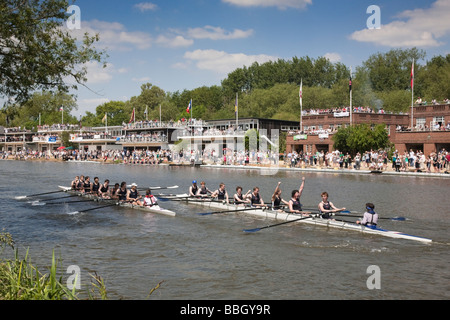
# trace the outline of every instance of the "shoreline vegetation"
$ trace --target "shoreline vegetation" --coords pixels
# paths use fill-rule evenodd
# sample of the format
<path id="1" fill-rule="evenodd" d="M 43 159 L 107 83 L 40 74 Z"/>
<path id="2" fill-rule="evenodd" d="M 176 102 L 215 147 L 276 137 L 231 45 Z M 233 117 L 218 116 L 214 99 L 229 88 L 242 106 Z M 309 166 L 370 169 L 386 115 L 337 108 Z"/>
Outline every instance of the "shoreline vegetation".
<path id="1" fill-rule="evenodd" d="M 43 274 L 31 260 L 31 256 L 28 248 L 23 257 L 15 246 L 15 242 L 11 234 L 4 231 L 0 231 L 0 300 L 109 300 L 104 279 L 95 272 L 89 274 L 91 278 L 89 283 L 81 284 L 77 289 L 76 280 L 76 274 L 69 276 L 66 280 L 60 275 L 65 273 L 63 272 L 60 260 L 55 257 L 55 251 L 52 252 L 51 263 L 47 268 L 48 272 Z M 13 258 L 2 258 L 5 248 L 10 248 L 13 252 Z M 155 290 L 159 289 L 163 281 L 161 281 L 153 288 L 148 293 L 147 300 Z M 69 281 L 71 281 L 72 289 L 69 289 Z"/>

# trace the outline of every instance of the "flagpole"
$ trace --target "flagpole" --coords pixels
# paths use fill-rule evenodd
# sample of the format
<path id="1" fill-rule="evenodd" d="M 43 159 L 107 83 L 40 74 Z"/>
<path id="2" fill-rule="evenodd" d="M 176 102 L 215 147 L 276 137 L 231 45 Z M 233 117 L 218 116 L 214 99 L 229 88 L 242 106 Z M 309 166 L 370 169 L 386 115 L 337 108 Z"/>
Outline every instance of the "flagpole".
<path id="1" fill-rule="evenodd" d="M 299 94 L 300 110 L 300 132 L 302 132 L 302 78 L 301 81 Z"/>
<path id="2" fill-rule="evenodd" d="M 105 131 L 106 135 L 108 131 L 107 126 L 108 128 L 107 121 L 107 112 L 105 112 Z"/>
<path id="3" fill-rule="evenodd" d="M 349 113 L 350 117 L 350 125 L 352 125 L 352 67 L 350 67 L 350 115 Z"/>
<path id="4" fill-rule="evenodd" d="M 236 93 L 235 109 L 236 119 L 236 126 L 235 130 L 239 129 L 238 128 L 238 93 Z"/>
<path id="5" fill-rule="evenodd" d="M 161 118 L 162 120 L 161 115 L 161 103 L 159 107 L 159 112 L 160 124 L 161 126 Z"/>
<path id="6" fill-rule="evenodd" d="M 413 114 L 414 96 L 414 57 L 413 60 L 411 72 L 411 93 L 412 91 L 411 98 L 411 131 L 413 131 Z"/>

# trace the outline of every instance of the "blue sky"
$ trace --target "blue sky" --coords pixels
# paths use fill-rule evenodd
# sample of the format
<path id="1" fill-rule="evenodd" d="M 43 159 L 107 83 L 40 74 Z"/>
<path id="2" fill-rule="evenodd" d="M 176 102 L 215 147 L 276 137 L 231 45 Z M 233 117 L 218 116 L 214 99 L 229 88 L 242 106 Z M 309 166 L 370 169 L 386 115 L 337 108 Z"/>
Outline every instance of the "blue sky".
<path id="1" fill-rule="evenodd" d="M 218 85 L 232 70 L 257 61 L 261 63 L 279 58 L 288 60 L 295 56 L 302 57 L 307 55 L 313 58 L 326 55 L 333 62 L 338 61 L 354 68 L 359 65 L 372 54 L 392 49 L 416 47 L 427 51 L 427 57 L 450 54 L 450 0 L 390 0 L 231 0 L 176 0 L 130 1 L 78 0 L 74 2 L 81 10 L 81 30 L 73 31 L 75 35 L 85 32 L 99 33 L 101 41 L 97 46 L 106 49 L 109 55 L 107 68 L 103 69 L 96 63 L 89 64 L 88 85 L 91 91 L 81 87 L 77 93 L 79 110 L 73 115 L 83 114 L 87 111 L 95 112 L 96 105 L 117 99 L 125 101 L 140 94 L 140 85 L 149 82 L 169 92 L 205 86 Z M 366 22 L 371 15 L 365 12 L 370 5 L 379 5 L 381 14 L 381 29 L 368 30 Z"/>

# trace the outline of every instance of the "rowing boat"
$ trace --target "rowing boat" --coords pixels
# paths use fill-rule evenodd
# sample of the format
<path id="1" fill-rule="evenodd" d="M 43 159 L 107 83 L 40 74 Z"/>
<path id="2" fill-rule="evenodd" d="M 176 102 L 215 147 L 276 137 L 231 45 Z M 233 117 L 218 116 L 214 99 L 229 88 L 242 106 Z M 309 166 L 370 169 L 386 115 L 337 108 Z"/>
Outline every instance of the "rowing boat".
<path id="1" fill-rule="evenodd" d="M 159 205 L 149 206 L 144 206 L 134 205 L 129 203 L 123 202 L 118 202 L 117 206 L 141 210 L 150 213 L 161 214 L 170 216 L 174 216 L 177 214 L 173 211 L 161 208 Z M 100 201 L 108 203 L 113 203 L 117 201 L 115 200 L 98 198 L 98 197 L 94 195 L 84 194 L 77 191 L 73 190 L 69 187 L 61 186 L 59 186 L 59 189 L 63 190 L 65 192 L 78 195 L 86 198 L 91 199 L 94 201 Z"/>
<path id="2" fill-rule="evenodd" d="M 357 231 L 361 233 L 379 235 L 392 238 L 412 240 L 427 243 L 433 242 L 432 240 L 427 238 L 412 235 L 401 232 L 388 230 L 377 227 L 375 228 L 369 227 L 351 222 L 328 219 L 323 219 L 317 214 L 312 214 L 311 218 L 299 220 L 299 219 L 302 215 L 267 209 L 266 210 L 260 209 L 243 211 L 245 207 L 241 205 L 227 204 L 221 201 L 216 201 L 209 199 L 201 200 L 203 199 L 189 197 L 186 193 L 177 195 L 169 196 L 169 198 L 179 201 L 185 201 L 188 203 L 225 211 L 229 212 L 238 211 L 250 215 L 270 219 L 285 221 L 297 220 L 295 223 L 302 223 L 319 226 L 335 228 L 343 230 Z"/>

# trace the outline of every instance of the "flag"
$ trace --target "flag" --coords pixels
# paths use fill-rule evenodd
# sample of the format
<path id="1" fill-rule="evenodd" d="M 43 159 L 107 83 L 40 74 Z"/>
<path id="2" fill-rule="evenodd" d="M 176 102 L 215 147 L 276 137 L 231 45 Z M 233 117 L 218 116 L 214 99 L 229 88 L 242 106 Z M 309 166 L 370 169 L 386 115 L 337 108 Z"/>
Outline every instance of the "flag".
<path id="1" fill-rule="evenodd" d="M 235 114 L 237 117 L 238 109 L 238 94 L 236 94 L 235 105 Z"/>
<path id="2" fill-rule="evenodd" d="M 134 122 L 135 116 L 135 108 L 133 108 L 133 109 L 129 123 L 130 123 Z"/>
<path id="3" fill-rule="evenodd" d="M 148 106 L 146 106 L 146 108 L 144 112 L 144 115 L 147 115 L 148 113 Z"/>
<path id="4" fill-rule="evenodd" d="M 301 82 L 299 92 L 300 105 L 302 106 L 302 79 Z"/>
<path id="5" fill-rule="evenodd" d="M 62 112 L 63 110 L 63 106 L 60 106 L 59 111 Z"/>
<path id="6" fill-rule="evenodd" d="M 411 70 L 411 89 L 413 89 L 414 85 L 414 58 L 413 60 Z"/>
<path id="7" fill-rule="evenodd" d="M 107 113 L 105 113 L 104 117 L 102 119 L 102 123 L 106 123 L 105 122 L 107 119 Z"/>
<path id="8" fill-rule="evenodd" d="M 352 90 L 352 76 L 350 72 L 349 85 L 349 92 L 353 91 Z"/>
<path id="9" fill-rule="evenodd" d="M 192 108 L 192 99 L 191 99 L 188 106 L 186 110 L 187 113 L 191 113 L 190 112 Z"/>

